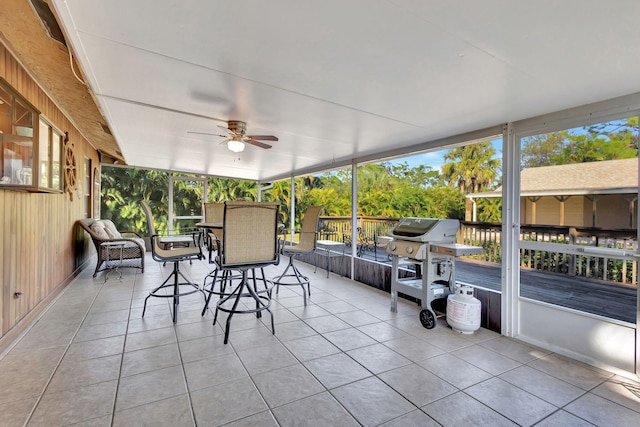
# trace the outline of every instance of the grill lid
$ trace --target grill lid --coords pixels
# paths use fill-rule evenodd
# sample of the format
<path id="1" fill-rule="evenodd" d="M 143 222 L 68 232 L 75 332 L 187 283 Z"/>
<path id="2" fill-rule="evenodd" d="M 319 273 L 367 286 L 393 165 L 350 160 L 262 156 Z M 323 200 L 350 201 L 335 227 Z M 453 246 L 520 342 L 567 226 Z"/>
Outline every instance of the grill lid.
<path id="1" fill-rule="evenodd" d="M 410 237 L 414 237 L 421 236 L 429 232 L 439 221 L 438 219 L 416 218 L 403 218 L 393 230 L 393 234 L 397 236 Z"/>
<path id="2" fill-rule="evenodd" d="M 452 219 L 412 218 L 414 217 L 402 218 L 397 225 L 389 232 L 389 236 L 399 240 L 406 240 L 422 242 L 442 242 L 453 243 L 455 240 L 455 236 L 459 226 L 459 221 Z"/>

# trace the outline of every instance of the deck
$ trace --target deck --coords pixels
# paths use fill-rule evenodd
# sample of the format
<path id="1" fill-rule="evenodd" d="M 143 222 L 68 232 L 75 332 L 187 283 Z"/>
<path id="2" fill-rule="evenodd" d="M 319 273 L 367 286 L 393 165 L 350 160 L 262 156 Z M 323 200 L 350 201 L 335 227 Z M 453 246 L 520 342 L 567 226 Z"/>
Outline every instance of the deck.
<path id="1" fill-rule="evenodd" d="M 601 316 L 635 324 L 637 308 L 637 291 L 634 286 L 624 285 L 606 281 L 521 268 L 521 296 Z M 456 281 L 470 284 L 497 292 L 501 292 L 501 268 L 500 264 L 457 258 L 456 263 Z M 375 253 L 371 250 L 365 250 L 360 258 L 366 260 L 391 265 L 383 247 L 378 247 Z M 389 273 L 384 277 L 390 277 L 390 266 Z"/>

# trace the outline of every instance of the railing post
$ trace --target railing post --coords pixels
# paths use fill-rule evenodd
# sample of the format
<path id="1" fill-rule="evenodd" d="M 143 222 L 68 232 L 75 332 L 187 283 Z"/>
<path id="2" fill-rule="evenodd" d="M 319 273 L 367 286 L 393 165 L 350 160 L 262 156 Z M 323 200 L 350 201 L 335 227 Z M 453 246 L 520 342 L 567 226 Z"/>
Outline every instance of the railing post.
<path id="1" fill-rule="evenodd" d="M 569 256 L 569 260 L 568 273 L 571 277 L 576 275 L 576 255 L 574 254 L 570 254 Z M 569 244 L 571 245 L 575 245 L 576 243 L 577 231 L 575 227 L 570 227 L 569 230 Z"/>

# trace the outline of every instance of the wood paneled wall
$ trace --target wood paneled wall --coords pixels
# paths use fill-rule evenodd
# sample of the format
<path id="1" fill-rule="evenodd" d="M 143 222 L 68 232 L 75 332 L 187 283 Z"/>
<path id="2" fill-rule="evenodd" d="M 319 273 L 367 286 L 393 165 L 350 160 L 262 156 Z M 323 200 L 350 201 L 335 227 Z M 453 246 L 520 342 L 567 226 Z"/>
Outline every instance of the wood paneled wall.
<path id="1" fill-rule="evenodd" d="M 82 236 L 74 227 L 74 222 L 84 216 L 84 200 L 75 193 L 72 201 L 69 194 L 32 193 L 0 189 L 0 224 L 2 231 L 0 238 L 0 337 L 6 336 L 9 331 L 15 331 L 26 325 L 19 322 L 38 310 L 69 283 L 88 256 L 84 250 L 89 245 L 77 244 L 77 236 Z M 30 76 L 4 45 L 0 44 L 0 74 L 14 89 L 39 110 L 51 123 L 64 132 L 68 132 L 70 141 L 74 143 L 78 171 L 77 182 L 81 188 L 85 182 L 82 165 L 85 157 L 90 158 L 94 166 L 99 164 L 98 154 L 47 94 Z M 82 253 L 77 253 L 79 247 Z"/>

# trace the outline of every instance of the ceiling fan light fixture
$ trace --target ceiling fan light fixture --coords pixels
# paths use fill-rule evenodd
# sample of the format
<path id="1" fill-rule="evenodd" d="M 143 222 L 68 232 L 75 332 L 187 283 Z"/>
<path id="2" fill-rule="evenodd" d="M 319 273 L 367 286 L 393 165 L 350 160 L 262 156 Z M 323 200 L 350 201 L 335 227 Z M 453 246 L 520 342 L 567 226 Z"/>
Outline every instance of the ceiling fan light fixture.
<path id="1" fill-rule="evenodd" d="M 227 142 L 227 148 L 231 151 L 235 153 L 238 153 L 243 151 L 245 147 L 245 144 L 241 141 L 236 140 L 232 139 Z"/>

